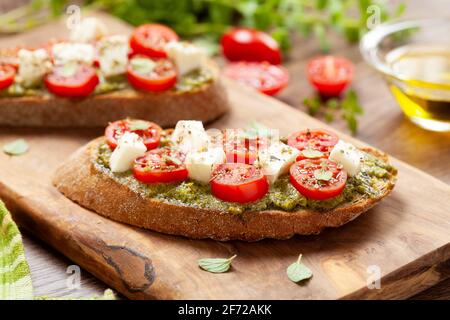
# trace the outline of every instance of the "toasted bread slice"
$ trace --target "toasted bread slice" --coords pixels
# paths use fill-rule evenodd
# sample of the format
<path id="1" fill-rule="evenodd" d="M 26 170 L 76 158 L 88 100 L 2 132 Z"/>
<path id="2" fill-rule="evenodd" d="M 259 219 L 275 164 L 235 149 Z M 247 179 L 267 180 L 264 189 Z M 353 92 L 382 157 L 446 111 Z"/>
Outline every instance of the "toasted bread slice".
<path id="1" fill-rule="evenodd" d="M 295 211 L 268 210 L 256 212 L 245 212 L 240 215 L 227 212 L 166 203 L 158 200 L 143 196 L 113 179 L 96 165 L 98 149 L 104 138 L 99 138 L 81 148 L 65 163 L 57 171 L 53 182 L 59 191 L 72 200 L 87 208 L 113 220 L 164 233 L 185 236 L 191 238 L 210 238 L 222 241 L 233 240 L 256 241 L 264 238 L 287 239 L 296 234 L 306 235 L 319 233 L 326 227 L 338 227 L 354 219 L 388 195 L 393 188 L 397 173 L 393 173 L 385 184 L 379 186 L 380 192 L 377 198 L 358 196 L 353 201 L 342 204 L 332 210 L 324 212 L 306 209 Z M 388 161 L 386 155 L 374 149 L 362 149 L 379 158 Z"/>
<path id="2" fill-rule="evenodd" d="M 40 96 L 6 97 L 0 97 L 0 125 L 12 126 L 49 127 L 104 127 L 110 122 L 128 117 L 137 119 L 150 120 L 157 123 L 163 127 L 174 126 L 178 120 L 185 119 L 201 120 L 206 123 L 216 119 L 225 113 L 230 108 L 225 89 L 221 83 L 218 69 L 210 63 L 209 67 L 213 72 L 213 81 L 205 84 L 192 91 L 186 92 L 167 91 L 154 93 L 137 91 L 132 89 L 125 89 L 103 94 L 98 94 L 78 99 L 58 97 L 50 95 Z"/>

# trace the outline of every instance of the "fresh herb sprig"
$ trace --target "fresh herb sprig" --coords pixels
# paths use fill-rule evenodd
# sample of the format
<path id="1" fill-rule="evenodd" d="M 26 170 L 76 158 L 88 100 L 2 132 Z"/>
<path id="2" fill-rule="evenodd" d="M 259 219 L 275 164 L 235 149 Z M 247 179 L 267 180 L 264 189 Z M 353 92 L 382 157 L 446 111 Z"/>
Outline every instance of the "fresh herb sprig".
<path id="1" fill-rule="evenodd" d="M 357 41 L 367 30 L 367 22 L 372 13 L 368 8 L 376 5 L 379 10 L 381 22 L 401 16 L 406 8 L 403 2 L 391 10 L 383 0 L 274 0 L 270 1 L 262 0 L 176 0 L 85 0 L 79 2 L 88 7 L 101 8 L 134 25 L 150 22 L 158 22 L 167 24 L 183 37 L 194 37 L 209 35 L 204 40 L 217 44 L 218 37 L 231 26 L 238 25 L 257 28 L 269 32 L 277 40 L 284 51 L 289 50 L 291 35 L 300 34 L 306 37 L 316 37 L 323 51 L 328 51 L 330 47 L 328 36 L 330 30 L 336 31 L 352 43 Z M 45 22 L 64 13 L 64 9 L 71 2 L 67 0 L 33 0 L 27 5 L 16 9 L 0 16 L 0 32 L 19 32 Z"/>
<path id="2" fill-rule="evenodd" d="M 364 112 L 363 108 L 359 102 L 357 94 L 354 90 L 351 90 L 346 93 L 345 97 L 341 100 L 333 98 L 323 101 L 321 97 L 316 96 L 304 99 L 303 103 L 307 108 L 310 115 L 315 116 L 322 112 L 326 121 L 330 122 L 334 121 L 335 115 L 340 115 L 346 122 L 348 128 L 352 134 L 356 134 L 358 129 L 358 121 L 357 117 L 362 115 Z"/>

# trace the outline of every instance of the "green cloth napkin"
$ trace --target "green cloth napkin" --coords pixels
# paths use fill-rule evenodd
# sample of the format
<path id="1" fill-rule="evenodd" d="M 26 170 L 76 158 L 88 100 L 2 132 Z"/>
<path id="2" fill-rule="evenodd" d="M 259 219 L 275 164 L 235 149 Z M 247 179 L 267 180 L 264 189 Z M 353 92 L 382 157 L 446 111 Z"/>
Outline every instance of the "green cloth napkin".
<path id="1" fill-rule="evenodd" d="M 25 257 L 21 234 L 17 226 L 12 219 L 3 202 L 0 199 L 0 300 L 8 300 L 33 299 L 33 290 L 29 267 Z"/>
<path id="2" fill-rule="evenodd" d="M 60 298 L 34 297 L 32 283 L 29 266 L 26 259 L 21 235 L 17 226 L 12 219 L 10 214 L 0 199 L 0 300 L 25 300 L 36 299 L 36 300 L 59 299 Z M 89 299 L 112 300 L 116 298 L 113 290 L 107 289 L 102 297 L 81 298 L 81 300 Z"/>

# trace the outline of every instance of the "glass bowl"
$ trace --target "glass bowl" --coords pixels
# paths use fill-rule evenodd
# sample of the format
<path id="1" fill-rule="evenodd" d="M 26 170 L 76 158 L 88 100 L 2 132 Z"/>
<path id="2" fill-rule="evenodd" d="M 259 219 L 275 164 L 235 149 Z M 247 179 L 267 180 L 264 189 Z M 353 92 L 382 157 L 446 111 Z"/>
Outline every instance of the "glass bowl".
<path id="1" fill-rule="evenodd" d="M 380 25 L 369 32 L 361 39 L 360 50 L 365 60 L 377 70 L 383 74 L 392 93 L 406 116 L 414 123 L 426 129 L 436 131 L 450 131 L 450 17 L 445 18 L 432 18 L 399 21 Z"/>

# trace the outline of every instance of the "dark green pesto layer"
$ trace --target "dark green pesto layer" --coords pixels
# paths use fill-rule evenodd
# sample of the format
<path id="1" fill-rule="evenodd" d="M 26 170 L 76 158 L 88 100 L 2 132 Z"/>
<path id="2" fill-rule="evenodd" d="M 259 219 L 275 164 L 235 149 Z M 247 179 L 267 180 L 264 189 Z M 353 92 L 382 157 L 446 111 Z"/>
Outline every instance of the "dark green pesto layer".
<path id="1" fill-rule="evenodd" d="M 213 81 L 213 72 L 207 68 L 203 68 L 201 69 L 195 70 L 185 75 L 178 79 L 176 84 L 172 91 L 179 92 L 191 92 L 204 85 Z M 99 75 L 99 79 L 100 81 L 93 94 L 102 94 L 131 88 L 125 76 L 123 76 L 107 79 Z M 46 96 L 51 95 L 44 87 L 29 89 L 31 88 L 25 88 L 16 83 L 2 91 L 0 91 L 0 97 L 7 97 L 40 96 Z"/>
<path id="2" fill-rule="evenodd" d="M 123 173 L 112 173 L 109 168 L 109 160 L 111 151 L 107 144 L 103 143 L 99 147 L 95 164 L 97 168 L 118 182 L 125 185 L 145 197 L 154 198 L 166 203 L 199 208 L 215 209 L 239 214 L 245 211 L 257 211 L 273 209 L 275 210 L 294 211 L 307 208 L 323 211 L 332 209 L 345 202 L 350 202 L 357 197 L 375 198 L 379 196 L 383 188 L 390 187 L 392 175 L 397 171 L 391 165 L 365 152 L 360 173 L 354 177 L 349 178 L 343 192 L 338 196 L 324 201 L 310 200 L 301 195 L 291 184 L 287 175 L 280 178 L 272 185 L 265 197 L 255 202 L 243 205 L 219 200 L 211 194 L 209 185 L 202 185 L 192 180 L 171 184 L 144 184 L 136 180 L 130 171 Z"/>

